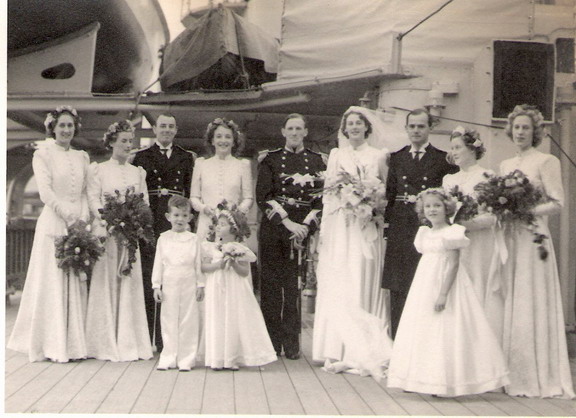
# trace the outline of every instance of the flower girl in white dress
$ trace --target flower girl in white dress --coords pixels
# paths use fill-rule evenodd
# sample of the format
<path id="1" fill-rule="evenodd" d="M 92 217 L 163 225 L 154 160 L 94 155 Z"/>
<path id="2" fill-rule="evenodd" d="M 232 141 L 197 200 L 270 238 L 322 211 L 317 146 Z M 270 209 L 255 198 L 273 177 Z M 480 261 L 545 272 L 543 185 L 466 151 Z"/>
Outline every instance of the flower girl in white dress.
<path id="1" fill-rule="evenodd" d="M 488 322 L 465 269 L 458 266 L 460 250 L 469 244 L 464 227 L 456 224 L 450 225 L 448 218 L 455 213 L 456 203 L 442 188 L 424 190 L 418 197 L 416 209 L 421 218 L 425 217 L 432 227 L 421 226 L 415 238 L 416 249 L 422 254 L 399 325 L 389 366 L 388 385 L 410 391 L 443 396 L 457 396 L 484 392 L 499 388 L 509 383 L 507 370 L 502 351 Z"/>
<path id="2" fill-rule="evenodd" d="M 201 248 L 201 269 L 205 276 L 205 365 L 215 370 L 227 369 L 236 370 L 241 366 L 259 366 L 275 361 L 277 357 L 266 328 L 260 308 L 253 293 L 250 269 L 250 262 L 256 261 L 256 256 L 249 248 L 239 242 L 249 236 L 250 232 L 245 215 L 233 206 L 229 208 L 224 200 L 217 208 L 208 237 L 209 241 L 203 242 Z"/>

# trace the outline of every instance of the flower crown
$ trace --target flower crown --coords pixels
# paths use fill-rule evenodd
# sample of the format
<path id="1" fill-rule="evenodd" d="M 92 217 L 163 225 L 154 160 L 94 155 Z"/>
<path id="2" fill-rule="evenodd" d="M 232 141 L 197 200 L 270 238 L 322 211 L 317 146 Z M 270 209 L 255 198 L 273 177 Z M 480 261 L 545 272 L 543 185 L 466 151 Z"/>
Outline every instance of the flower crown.
<path id="1" fill-rule="evenodd" d="M 229 129 L 231 129 L 237 132 L 239 131 L 239 128 L 237 124 L 232 120 L 227 120 L 224 118 L 219 118 L 221 117 L 214 119 L 213 121 L 209 123 L 207 130 L 215 129 L 219 126 L 223 126 Z"/>
<path id="2" fill-rule="evenodd" d="M 464 137 L 467 137 L 474 140 L 471 144 L 474 148 L 479 148 L 483 146 L 483 142 L 481 140 L 478 132 L 474 130 L 468 129 L 465 128 L 461 126 L 457 126 L 452 132 L 452 137 L 456 136 L 456 135 Z"/>
<path id="3" fill-rule="evenodd" d="M 121 120 L 123 121 L 116 122 L 110 125 L 107 130 L 103 137 L 103 141 L 106 141 L 109 136 L 122 132 L 128 132 L 135 133 L 135 128 L 130 120 Z"/>
<path id="4" fill-rule="evenodd" d="M 66 105 L 59 106 L 53 111 L 47 113 L 44 123 L 46 130 L 48 130 L 51 124 L 56 121 L 63 112 L 67 112 L 73 115 L 77 119 L 79 118 L 78 114 L 76 110 L 70 106 Z M 79 129 L 81 127 L 79 120 L 77 120 L 77 125 Z"/>
<path id="5" fill-rule="evenodd" d="M 227 201 L 225 200 L 218 204 L 215 213 L 212 217 L 208 235 L 208 240 L 213 241 L 215 240 L 215 228 L 220 217 L 224 216 L 229 222 L 231 227 L 231 231 L 237 239 L 241 241 L 249 237 L 251 233 L 246 216 L 244 213 L 239 210 L 235 204 L 229 205 Z"/>

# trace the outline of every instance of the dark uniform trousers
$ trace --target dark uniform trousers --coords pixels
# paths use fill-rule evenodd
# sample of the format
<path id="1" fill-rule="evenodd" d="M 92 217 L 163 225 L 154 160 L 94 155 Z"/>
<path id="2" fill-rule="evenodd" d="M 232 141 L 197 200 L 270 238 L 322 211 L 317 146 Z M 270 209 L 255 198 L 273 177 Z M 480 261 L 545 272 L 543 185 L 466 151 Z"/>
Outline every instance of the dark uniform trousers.
<path id="1" fill-rule="evenodd" d="M 429 188 L 441 187 L 444 175 L 457 171 L 457 167 L 449 164 L 446 160 L 446 153 L 429 144 L 420 160 L 415 160 L 410 152 L 410 146 L 405 147 L 398 151 L 391 154 L 387 184 L 387 193 L 388 205 L 386 211 L 386 222 L 390 224 L 387 233 L 387 241 L 382 282 L 382 286 L 390 290 L 391 326 L 392 338 L 395 336 L 412 281 L 421 256 L 414 247 L 414 240 L 421 223 L 415 211 L 414 201 L 418 193 Z"/>
<path id="2" fill-rule="evenodd" d="M 134 166 L 141 166 L 147 173 L 146 180 L 149 193 L 150 206 L 154 219 L 154 228 L 156 240 L 163 231 L 170 230 L 171 226 L 165 216 L 170 197 L 175 194 L 189 197 L 194 160 L 194 154 L 174 144 L 170 158 L 165 157 L 156 143 L 147 149 L 137 152 L 133 162 Z M 151 279 L 155 255 L 155 248 L 140 241 L 141 259 L 143 278 L 144 295 L 148 324 L 151 340 L 153 335 L 154 325 L 154 319 L 156 315 L 156 340 L 152 342 L 160 352 L 163 347 L 161 332 L 160 315 L 161 305 L 156 306 L 151 283 Z"/>
<path id="3" fill-rule="evenodd" d="M 284 216 L 299 224 L 305 223 L 310 225 L 310 235 L 315 231 L 322 204 L 320 199 L 311 195 L 323 185 L 316 175 L 326 169 L 321 155 L 306 149 L 298 153 L 280 149 L 268 153 L 260 164 L 256 192 L 256 200 L 263 214 L 260 227 L 259 246 L 261 307 L 268 331 L 275 349 L 279 354 L 283 349 L 287 356 L 299 353 L 300 316 L 298 310 L 298 250 L 292 247 L 291 232 L 281 223 Z"/>

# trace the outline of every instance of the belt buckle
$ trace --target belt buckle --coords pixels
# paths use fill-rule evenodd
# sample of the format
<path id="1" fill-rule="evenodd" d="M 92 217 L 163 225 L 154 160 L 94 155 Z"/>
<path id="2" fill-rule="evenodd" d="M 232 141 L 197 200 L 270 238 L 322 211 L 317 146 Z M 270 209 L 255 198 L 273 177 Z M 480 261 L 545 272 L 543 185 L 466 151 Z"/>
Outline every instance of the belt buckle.
<path id="1" fill-rule="evenodd" d="M 292 206 L 296 205 L 296 199 L 294 198 L 288 198 L 286 202 L 288 202 L 286 203 Z"/>
<path id="2" fill-rule="evenodd" d="M 161 194 L 159 195 L 165 196 L 169 195 L 169 190 L 165 188 L 161 188 L 163 189 L 160 189 L 159 193 Z"/>

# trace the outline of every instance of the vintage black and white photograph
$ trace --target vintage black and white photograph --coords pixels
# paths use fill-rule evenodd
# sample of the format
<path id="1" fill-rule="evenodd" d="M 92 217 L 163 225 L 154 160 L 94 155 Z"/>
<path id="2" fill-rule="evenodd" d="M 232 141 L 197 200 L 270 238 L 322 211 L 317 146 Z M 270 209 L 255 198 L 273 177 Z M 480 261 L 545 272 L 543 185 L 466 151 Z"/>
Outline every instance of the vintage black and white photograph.
<path id="1" fill-rule="evenodd" d="M 7 0 L 5 10 L 6 92 L 4 413 L 373 416 L 576 416 L 576 0 Z"/>

